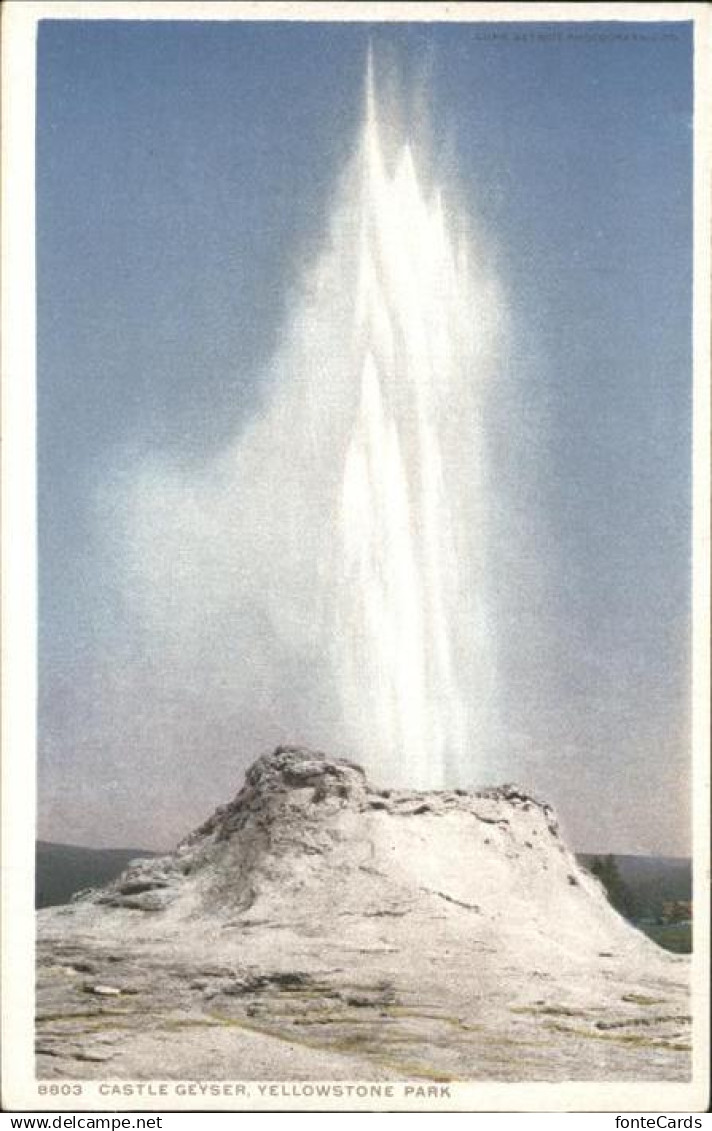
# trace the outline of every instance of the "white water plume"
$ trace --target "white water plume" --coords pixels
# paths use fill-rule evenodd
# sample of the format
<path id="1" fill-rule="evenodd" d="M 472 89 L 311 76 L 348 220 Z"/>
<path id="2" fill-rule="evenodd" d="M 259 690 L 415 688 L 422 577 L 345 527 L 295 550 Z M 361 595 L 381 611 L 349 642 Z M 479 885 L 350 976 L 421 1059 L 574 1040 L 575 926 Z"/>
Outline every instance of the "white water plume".
<path id="1" fill-rule="evenodd" d="M 495 508 L 487 462 L 487 413 L 503 322 L 501 295 L 474 238 L 447 196 L 420 174 L 414 138 L 388 147 L 369 72 L 362 135 L 335 201 L 323 252 L 308 272 L 269 375 L 266 405 L 219 458 L 197 469 L 159 460 L 144 466 L 122 502 L 128 521 L 125 589 L 139 605 L 142 623 L 168 670 L 203 671 L 207 696 L 219 685 L 248 730 L 352 754 L 383 784 L 433 788 L 470 784 L 485 772 L 478 763 L 491 741 L 497 707 L 493 567 L 489 552 Z"/>
<path id="2" fill-rule="evenodd" d="M 485 532 L 486 514 L 479 413 L 485 373 L 478 369 L 478 346 L 489 345 L 493 316 L 486 287 L 478 291 L 464 246 L 458 247 L 446 224 L 441 193 L 433 191 L 428 199 L 419 181 L 410 144 L 404 145 L 390 173 L 383 156 L 373 89 L 369 81 L 365 127 L 361 150 L 362 186 L 358 220 L 358 277 L 354 332 L 354 368 L 360 388 L 358 409 L 346 452 L 338 531 L 343 550 L 343 580 L 338 601 L 341 686 L 346 717 L 360 724 L 362 745 L 373 744 L 393 779 L 433 788 L 460 774 L 490 706 L 493 660 L 484 601 L 477 606 L 486 584 L 484 548 L 475 543 Z M 477 669 L 477 679 L 467 680 L 467 652 Z"/>

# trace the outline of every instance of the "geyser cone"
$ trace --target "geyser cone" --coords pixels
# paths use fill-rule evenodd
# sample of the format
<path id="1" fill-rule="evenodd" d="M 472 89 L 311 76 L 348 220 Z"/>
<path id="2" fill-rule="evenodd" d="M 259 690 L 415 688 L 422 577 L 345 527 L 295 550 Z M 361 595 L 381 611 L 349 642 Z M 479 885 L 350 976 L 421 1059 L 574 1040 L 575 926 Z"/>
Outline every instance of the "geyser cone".
<path id="1" fill-rule="evenodd" d="M 337 920 L 346 915 L 366 921 L 370 915 L 394 918 L 406 915 L 421 927 L 440 921 L 444 930 L 495 940 L 501 950 L 539 949 L 553 914 L 558 919 L 556 938 L 546 937 L 545 945 L 558 960 L 578 964 L 606 944 L 651 956 L 660 951 L 613 912 L 597 879 L 582 871 L 561 837 L 554 811 L 519 787 L 507 785 L 478 792 L 390 790 L 376 789 L 358 764 L 304 748 L 285 746 L 259 758 L 247 771 L 242 789 L 166 856 L 137 861 L 113 884 L 82 896 L 72 909 L 84 926 L 103 908 L 167 914 L 167 923 L 198 918 L 205 926 L 229 920 L 234 926 L 279 921 L 307 931 L 317 921 L 321 932 L 338 934 Z M 161 919 L 146 914 L 145 930 L 166 931 Z M 394 933 L 380 924 L 379 935 Z"/>
<path id="2" fill-rule="evenodd" d="M 135 862 L 118 880 L 66 907 L 41 911 L 39 936 L 40 1074 L 234 1079 L 236 1062 L 242 1079 L 372 1079 L 378 1077 L 445 1079 L 682 1079 L 688 1071 L 687 958 L 663 952 L 614 913 L 596 879 L 582 871 L 561 840 L 552 810 L 513 786 L 476 793 L 375 790 L 358 765 L 301 748 L 280 748 L 254 762 L 239 793 L 166 857 Z"/>

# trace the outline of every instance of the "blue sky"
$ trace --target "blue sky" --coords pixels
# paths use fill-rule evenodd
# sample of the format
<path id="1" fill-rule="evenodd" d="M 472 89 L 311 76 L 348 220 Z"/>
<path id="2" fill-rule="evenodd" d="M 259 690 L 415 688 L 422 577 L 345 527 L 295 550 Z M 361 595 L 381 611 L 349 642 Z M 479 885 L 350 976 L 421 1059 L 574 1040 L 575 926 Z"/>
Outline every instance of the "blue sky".
<path id="1" fill-rule="evenodd" d="M 121 681 L 120 668 L 139 646 L 97 537 L 97 488 L 127 462 L 159 455 L 198 462 L 216 453 L 263 408 L 269 394 L 265 379 L 300 274 L 328 238 L 326 223 L 338 178 L 356 142 L 369 40 L 384 71 L 398 71 L 401 89 L 427 90 L 429 152 L 436 175 L 451 180 L 487 238 L 509 298 L 514 330 L 506 365 L 517 371 L 520 423 L 536 452 L 537 477 L 522 477 L 520 506 L 537 514 L 537 554 L 547 575 L 543 590 L 533 588 L 528 616 L 535 628 L 510 661 L 513 735 L 506 772 L 554 801 L 577 848 L 687 852 L 690 516 L 692 45 L 688 24 L 625 24 L 425 25 L 52 21 L 39 25 L 37 142 L 40 620 L 40 836 L 93 844 L 169 843 L 238 785 L 241 770 L 261 749 L 234 750 L 233 723 L 204 719 L 196 691 L 184 746 L 155 754 L 176 689 L 154 708 Z M 493 445 L 506 462 L 510 445 L 505 419 Z M 512 637 L 526 593 L 501 632 Z"/>

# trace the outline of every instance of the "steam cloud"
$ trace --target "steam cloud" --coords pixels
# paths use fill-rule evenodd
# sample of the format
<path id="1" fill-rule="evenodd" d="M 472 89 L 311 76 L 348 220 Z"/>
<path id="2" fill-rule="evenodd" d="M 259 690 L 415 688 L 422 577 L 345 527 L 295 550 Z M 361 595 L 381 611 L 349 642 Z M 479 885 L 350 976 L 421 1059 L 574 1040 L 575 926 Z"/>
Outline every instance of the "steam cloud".
<path id="1" fill-rule="evenodd" d="M 102 489 L 101 505 L 126 617 L 142 634 L 163 694 L 166 733 L 175 728 L 189 701 L 199 702 L 206 746 L 228 727 L 249 761 L 258 747 L 285 738 L 356 757 L 381 783 L 429 788 L 470 785 L 495 778 L 502 725 L 499 643 L 518 578 L 504 576 L 502 548 L 512 551 L 512 494 L 495 448 L 512 400 L 505 367 L 508 326 L 503 294 L 454 194 L 426 182 L 412 137 L 393 144 L 392 130 L 376 102 L 370 66 L 362 131 L 351 165 L 344 172 L 321 253 L 308 271 L 266 382 L 268 403 L 218 456 L 204 463 L 157 457 L 126 468 Z"/>

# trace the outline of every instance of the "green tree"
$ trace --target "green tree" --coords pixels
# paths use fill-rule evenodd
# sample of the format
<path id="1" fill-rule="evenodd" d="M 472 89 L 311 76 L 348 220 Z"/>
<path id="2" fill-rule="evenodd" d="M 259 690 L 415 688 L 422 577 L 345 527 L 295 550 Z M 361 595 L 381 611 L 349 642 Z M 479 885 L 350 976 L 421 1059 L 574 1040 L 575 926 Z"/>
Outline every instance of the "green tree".
<path id="1" fill-rule="evenodd" d="M 590 870 L 601 882 L 606 892 L 609 902 L 619 913 L 629 919 L 635 918 L 636 912 L 636 902 L 632 892 L 621 876 L 617 862 L 613 855 L 608 855 L 604 857 L 596 857 L 592 862 Z"/>

